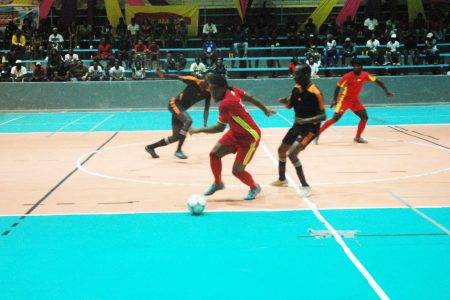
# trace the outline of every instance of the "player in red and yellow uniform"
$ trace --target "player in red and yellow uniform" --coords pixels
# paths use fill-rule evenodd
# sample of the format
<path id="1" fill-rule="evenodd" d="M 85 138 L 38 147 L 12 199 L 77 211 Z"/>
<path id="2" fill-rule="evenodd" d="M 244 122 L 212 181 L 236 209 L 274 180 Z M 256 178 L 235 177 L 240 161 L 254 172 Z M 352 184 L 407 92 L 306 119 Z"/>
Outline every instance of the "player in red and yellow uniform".
<path id="1" fill-rule="evenodd" d="M 259 144 L 261 137 L 261 132 L 259 128 L 243 105 L 242 101 L 250 102 L 262 110 L 267 117 L 276 113 L 269 109 L 258 99 L 235 87 L 229 87 L 225 78 L 219 74 L 215 74 L 210 76 L 208 81 L 212 97 L 215 101 L 219 102 L 219 118 L 217 123 L 212 126 L 201 128 L 192 128 L 188 131 L 192 134 L 201 133 L 216 133 L 224 131 L 228 123 L 230 130 L 219 140 L 210 153 L 210 164 L 215 181 L 204 195 L 208 196 L 225 187 L 221 177 L 222 163 L 221 158 L 232 153 L 236 153 L 236 157 L 233 165 L 232 174 L 251 188 L 244 200 L 253 200 L 261 190 L 260 186 L 255 182 L 250 173 L 244 170 L 251 160 Z"/>
<path id="2" fill-rule="evenodd" d="M 162 78 L 175 79 L 183 81 L 186 85 L 185 89 L 177 96 L 170 99 L 168 108 L 172 115 L 172 135 L 152 144 L 146 146 L 145 149 L 153 158 L 159 158 L 159 156 L 154 149 L 166 145 L 179 141 L 175 156 L 181 159 L 187 159 L 187 157 L 182 151 L 182 146 L 186 138 L 187 133 L 193 121 L 187 111 L 191 106 L 200 101 L 205 100 L 204 113 L 204 126 L 206 126 L 208 118 L 211 96 L 207 84 L 208 73 L 203 81 L 193 76 L 182 76 L 166 74 L 158 70 L 157 75 Z"/>
<path id="3" fill-rule="evenodd" d="M 336 107 L 334 116 L 325 122 L 320 129 L 320 134 L 329 127 L 340 119 L 348 108 L 360 118 L 356 135 L 354 141 L 358 143 L 367 143 L 367 141 L 360 136 L 365 128 L 368 118 L 367 112 L 364 106 L 359 99 L 359 95 L 366 81 L 374 82 L 384 90 L 387 96 L 392 96 L 392 94 L 381 81 L 369 73 L 362 70 L 363 65 L 360 59 L 352 59 L 353 70 L 342 77 L 338 83 L 334 95 L 334 99 L 329 108 Z M 338 97 L 341 87 L 343 90 L 338 100 Z"/>

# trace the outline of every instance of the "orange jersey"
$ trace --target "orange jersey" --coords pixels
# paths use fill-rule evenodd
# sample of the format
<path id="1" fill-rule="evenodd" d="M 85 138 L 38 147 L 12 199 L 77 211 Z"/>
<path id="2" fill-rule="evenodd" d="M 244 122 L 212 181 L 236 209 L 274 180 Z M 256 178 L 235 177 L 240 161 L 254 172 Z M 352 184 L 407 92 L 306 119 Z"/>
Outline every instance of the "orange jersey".
<path id="1" fill-rule="evenodd" d="M 376 81 L 376 77 L 369 73 L 362 70 L 359 76 L 358 76 L 352 71 L 346 74 L 338 81 L 338 86 L 343 89 L 339 99 L 339 102 L 346 100 L 355 101 L 359 99 L 359 95 L 366 81 L 372 81 L 372 82 Z"/>

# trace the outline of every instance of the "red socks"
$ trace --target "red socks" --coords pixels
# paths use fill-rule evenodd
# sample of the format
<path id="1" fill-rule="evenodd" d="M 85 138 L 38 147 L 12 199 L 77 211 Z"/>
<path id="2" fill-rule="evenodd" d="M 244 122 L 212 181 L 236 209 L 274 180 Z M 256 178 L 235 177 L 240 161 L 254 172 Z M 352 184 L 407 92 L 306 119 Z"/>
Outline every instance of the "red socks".
<path id="1" fill-rule="evenodd" d="M 251 174 L 244 170 L 245 171 L 243 171 L 239 173 L 233 173 L 233 175 L 239 179 L 242 182 L 248 186 L 252 189 L 256 188 L 257 184 L 256 183 L 252 177 Z"/>
<path id="2" fill-rule="evenodd" d="M 361 135 L 365 128 L 366 124 L 368 121 L 368 119 L 361 119 L 358 125 L 357 133 L 355 138 L 357 139 L 361 137 Z"/>
<path id="3" fill-rule="evenodd" d="M 221 178 L 222 164 L 221 158 L 212 153 L 210 153 L 210 164 L 212 172 L 214 176 L 215 182 L 215 184 L 221 184 L 222 182 Z"/>
<path id="4" fill-rule="evenodd" d="M 324 132 L 325 130 L 336 122 L 335 119 L 332 118 L 324 122 L 320 129 L 319 134 L 322 134 L 323 130 Z"/>

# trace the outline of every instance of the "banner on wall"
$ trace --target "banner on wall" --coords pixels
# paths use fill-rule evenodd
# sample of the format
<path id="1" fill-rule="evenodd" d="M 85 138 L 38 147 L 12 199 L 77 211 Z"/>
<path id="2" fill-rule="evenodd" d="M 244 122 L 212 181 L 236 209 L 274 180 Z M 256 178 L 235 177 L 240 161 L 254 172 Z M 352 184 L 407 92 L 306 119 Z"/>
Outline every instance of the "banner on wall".
<path id="1" fill-rule="evenodd" d="M 127 25 L 131 23 L 131 18 L 135 17 L 138 24 L 142 24 L 145 19 L 149 19 L 163 24 L 168 23 L 169 19 L 173 19 L 177 20 L 184 18 L 186 24 L 188 28 L 188 36 L 196 36 L 198 33 L 199 7 L 196 3 L 191 5 L 182 5 L 160 6 L 135 6 L 125 5 L 125 13 Z"/>
<path id="2" fill-rule="evenodd" d="M 337 16 L 336 21 L 337 24 L 341 25 L 346 21 L 347 17 L 351 16 L 351 20 L 354 20 L 361 3 L 361 0 L 347 0 Z"/>
<path id="3" fill-rule="evenodd" d="M 322 0 L 319 5 L 314 11 L 309 18 L 311 18 L 316 26 L 317 30 L 318 30 L 325 21 L 338 1 L 339 0 Z M 306 25 L 306 21 L 302 26 Z"/>
<path id="4" fill-rule="evenodd" d="M 424 8 L 423 5 L 422 0 L 409 0 L 407 1 L 408 9 L 408 13 L 409 21 L 412 22 L 413 22 L 415 18 L 416 18 L 418 13 L 422 13 L 425 18 Z"/>
<path id="5" fill-rule="evenodd" d="M 26 17 L 27 18 L 28 14 L 32 13 L 33 19 L 35 24 L 39 24 L 39 7 L 37 6 L 23 5 L 25 6 L 9 5 L 2 5 L 0 8 L 0 30 L 3 31 L 9 22 L 19 20 L 21 25 Z"/>

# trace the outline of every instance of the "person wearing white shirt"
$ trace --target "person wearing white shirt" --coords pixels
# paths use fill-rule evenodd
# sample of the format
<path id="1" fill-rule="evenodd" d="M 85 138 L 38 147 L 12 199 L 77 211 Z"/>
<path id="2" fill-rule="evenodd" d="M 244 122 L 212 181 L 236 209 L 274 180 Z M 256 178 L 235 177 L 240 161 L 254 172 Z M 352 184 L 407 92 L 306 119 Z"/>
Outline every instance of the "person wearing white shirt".
<path id="1" fill-rule="evenodd" d="M 364 22 L 364 26 L 366 29 L 368 34 L 375 32 L 378 25 L 379 25 L 378 20 L 373 17 L 374 16 L 369 16 Z"/>
<path id="2" fill-rule="evenodd" d="M 74 53 L 72 49 L 69 49 L 68 53 L 64 56 L 64 61 L 70 65 L 71 65 L 75 62 L 79 60 L 79 58 L 78 54 Z"/>
<path id="3" fill-rule="evenodd" d="M 315 79 L 321 77 L 318 74 L 320 65 L 320 61 L 315 63 L 314 58 L 311 57 L 305 62 L 310 66 L 311 70 L 311 78 Z"/>
<path id="4" fill-rule="evenodd" d="M 392 65 L 400 65 L 400 57 L 399 52 L 400 44 L 396 39 L 396 34 L 392 34 L 389 42 L 388 42 L 386 46 L 387 50 L 387 57 L 389 61 Z"/>
<path id="5" fill-rule="evenodd" d="M 325 44 L 324 53 L 323 51 L 324 65 L 329 67 L 330 63 L 330 58 L 333 57 L 333 66 L 337 65 L 337 62 L 339 58 L 339 54 L 337 48 L 337 43 L 332 34 L 328 34 L 327 37 Z"/>
<path id="6" fill-rule="evenodd" d="M 114 66 L 109 70 L 110 78 L 111 81 L 123 81 L 125 78 L 125 68 L 121 66 L 120 66 L 118 61 L 115 61 Z"/>
<path id="7" fill-rule="evenodd" d="M 63 48 L 64 39 L 61 34 L 58 33 L 58 28 L 54 27 L 56 28 L 53 28 L 53 33 L 50 35 L 48 40 L 49 44 L 49 50 L 53 49 L 51 48 L 55 48 L 58 50 L 62 50 Z"/>
<path id="8" fill-rule="evenodd" d="M 131 41 L 133 45 L 136 43 L 138 35 L 140 28 L 139 23 L 138 25 L 135 21 L 135 18 L 132 18 L 131 20 L 131 24 L 128 25 L 127 28 L 128 31 L 130 36 Z"/>
<path id="9" fill-rule="evenodd" d="M 206 72 L 206 67 L 201 61 L 199 57 L 198 56 L 195 60 L 195 62 L 191 64 L 190 69 L 192 75 L 197 77 L 198 78 L 202 78 L 204 73 Z"/>
<path id="10" fill-rule="evenodd" d="M 16 60 L 16 66 L 12 67 L 11 72 L 11 80 L 14 82 L 24 82 L 27 74 L 27 69 L 23 66 L 22 65 L 22 61 L 20 60 Z"/>
<path id="11" fill-rule="evenodd" d="M 89 74 L 88 80 L 91 81 L 99 81 L 103 80 L 104 74 L 104 72 L 101 66 L 100 67 L 96 61 L 94 61 L 92 65 L 93 66 L 90 66 L 88 70 Z"/>
<path id="12" fill-rule="evenodd" d="M 218 31 L 216 25 L 214 24 L 209 20 L 206 24 L 204 24 L 202 32 L 204 40 L 209 35 L 213 38 L 215 37 Z"/>
<path id="13" fill-rule="evenodd" d="M 367 41 L 366 45 L 372 66 L 374 64 L 380 65 L 380 64 L 382 57 L 381 53 L 379 52 L 380 42 L 375 38 L 375 34 L 372 34 L 370 39 Z"/>

